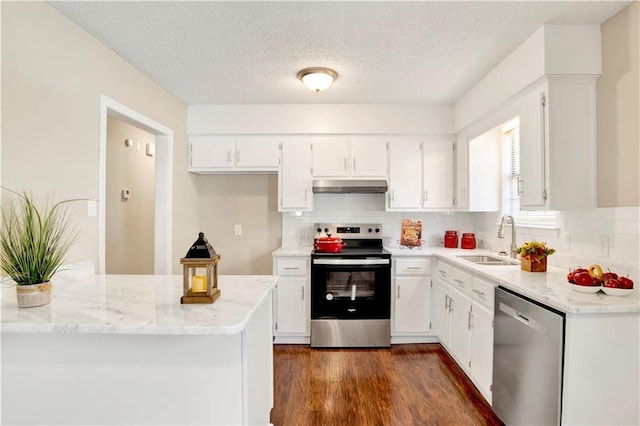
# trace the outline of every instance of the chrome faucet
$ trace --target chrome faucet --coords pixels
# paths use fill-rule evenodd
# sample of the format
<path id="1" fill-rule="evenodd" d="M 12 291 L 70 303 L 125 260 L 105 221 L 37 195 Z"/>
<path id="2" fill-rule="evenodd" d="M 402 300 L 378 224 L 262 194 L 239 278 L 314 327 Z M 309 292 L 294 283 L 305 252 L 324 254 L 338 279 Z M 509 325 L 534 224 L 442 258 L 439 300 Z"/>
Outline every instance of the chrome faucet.
<path id="1" fill-rule="evenodd" d="M 499 228 L 497 237 L 503 240 L 504 236 L 504 224 L 511 224 L 511 231 L 512 239 L 510 249 L 510 257 L 516 259 L 517 255 L 516 236 L 515 223 L 513 216 L 509 215 L 504 215 L 501 220 Z"/>

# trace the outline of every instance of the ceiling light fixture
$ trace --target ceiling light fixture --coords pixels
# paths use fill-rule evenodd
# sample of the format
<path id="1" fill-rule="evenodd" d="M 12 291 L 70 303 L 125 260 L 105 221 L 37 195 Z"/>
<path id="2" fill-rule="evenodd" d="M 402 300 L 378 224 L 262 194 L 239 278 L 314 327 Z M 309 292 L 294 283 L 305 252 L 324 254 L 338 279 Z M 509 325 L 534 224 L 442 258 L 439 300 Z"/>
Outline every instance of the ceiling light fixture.
<path id="1" fill-rule="evenodd" d="M 306 68 L 298 72 L 297 77 L 299 79 L 304 83 L 306 87 L 315 92 L 323 91 L 329 88 L 333 82 L 337 79 L 338 75 L 334 70 L 323 67 L 309 67 L 311 68 Z"/>

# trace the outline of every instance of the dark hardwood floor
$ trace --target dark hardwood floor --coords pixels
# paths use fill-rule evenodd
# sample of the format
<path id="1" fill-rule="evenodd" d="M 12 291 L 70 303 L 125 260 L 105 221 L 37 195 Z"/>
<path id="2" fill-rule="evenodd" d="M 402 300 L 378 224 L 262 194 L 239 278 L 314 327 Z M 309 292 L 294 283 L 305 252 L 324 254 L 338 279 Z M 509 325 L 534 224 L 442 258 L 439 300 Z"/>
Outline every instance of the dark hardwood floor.
<path id="1" fill-rule="evenodd" d="M 502 425 L 500 421 L 471 382 L 439 344 L 393 345 L 390 349 L 312 349 L 307 345 L 274 345 L 275 399 L 270 419 L 275 426 L 306 425 Z"/>

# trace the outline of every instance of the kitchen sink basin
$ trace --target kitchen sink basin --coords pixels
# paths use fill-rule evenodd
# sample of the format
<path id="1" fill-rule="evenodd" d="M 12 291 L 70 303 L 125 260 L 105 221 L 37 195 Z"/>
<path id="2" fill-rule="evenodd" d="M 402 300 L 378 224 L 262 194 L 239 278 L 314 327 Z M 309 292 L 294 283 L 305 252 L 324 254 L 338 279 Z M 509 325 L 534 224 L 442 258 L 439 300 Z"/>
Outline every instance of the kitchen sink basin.
<path id="1" fill-rule="evenodd" d="M 459 255 L 458 258 L 480 265 L 506 266 L 516 265 L 520 263 L 516 260 L 500 256 L 486 255 Z"/>

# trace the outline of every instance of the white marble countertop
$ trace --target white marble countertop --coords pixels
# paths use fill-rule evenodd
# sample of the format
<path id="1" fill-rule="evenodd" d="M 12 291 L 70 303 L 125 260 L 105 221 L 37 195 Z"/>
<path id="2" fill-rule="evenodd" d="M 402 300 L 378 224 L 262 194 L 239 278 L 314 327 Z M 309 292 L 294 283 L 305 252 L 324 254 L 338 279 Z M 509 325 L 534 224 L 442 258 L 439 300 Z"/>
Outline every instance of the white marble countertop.
<path id="1" fill-rule="evenodd" d="M 551 266 L 543 273 L 521 271 L 519 264 L 504 266 L 480 265 L 458 258 L 459 255 L 483 254 L 497 255 L 486 250 L 472 250 L 425 246 L 420 249 L 416 248 L 384 247 L 392 254 L 392 258 L 411 256 L 430 256 L 447 261 L 454 265 L 468 270 L 496 284 L 566 313 L 573 314 L 640 313 L 640 277 L 632 277 L 635 282 L 635 287 L 628 296 L 618 296 L 606 295 L 601 291 L 594 294 L 581 293 L 572 290 L 566 279 L 568 270 Z M 300 256 L 310 256 L 311 248 L 295 248 L 281 249 L 273 253 L 288 253 L 277 255 Z"/>
<path id="2" fill-rule="evenodd" d="M 278 276 L 218 276 L 218 286 L 221 292 L 220 298 L 212 304 L 179 304 L 182 293 L 182 276 L 130 275 L 94 275 L 76 279 L 52 279 L 52 302 L 45 306 L 30 308 L 18 308 L 14 285 L 3 284 L 1 292 L 1 332 L 142 334 L 220 335 L 237 334 L 245 328 L 255 309 L 270 293 L 277 280 Z"/>

